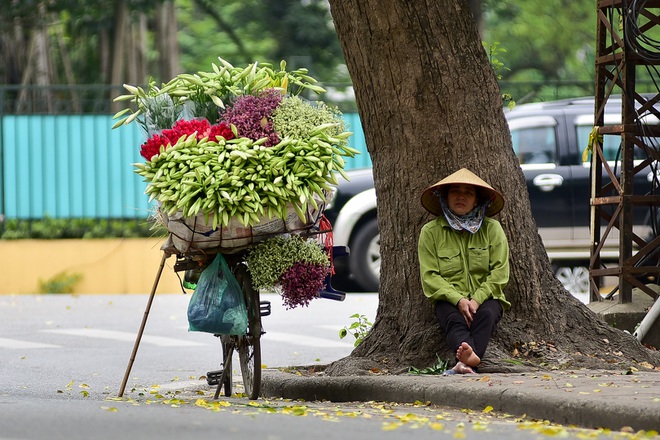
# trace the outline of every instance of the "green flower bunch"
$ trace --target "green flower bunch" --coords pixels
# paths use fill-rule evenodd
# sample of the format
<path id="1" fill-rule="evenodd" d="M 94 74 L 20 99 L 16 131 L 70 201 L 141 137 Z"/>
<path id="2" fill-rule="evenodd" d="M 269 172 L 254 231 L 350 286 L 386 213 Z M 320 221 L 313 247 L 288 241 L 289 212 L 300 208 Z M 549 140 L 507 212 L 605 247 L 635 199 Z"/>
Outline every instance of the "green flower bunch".
<path id="1" fill-rule="evenodd" d="M 182 107 L 175 104 L 171 96 L 167 94 L 155 94 L 152 96 L 145 96 L 143 100 L 143 110 L 145 115 L 145 119 L 137 119 L 145 134 L 149 136 L 161 130 L 161 127 L 172 127 L 181 116 L 182 111 Z"/>
<path id="2" fill-rule="evenodd" d="M 204 117 L 212 124 L 218 123 L 219 110 L 224 108 L 232 98 L 244 95 L 256 95 L 261 91 L 274 88 L 285 94 L 298 95 L 305 89 L 315 93 L 324 93 L 325 89 L 315 84 L 317 80 L 307 74 L 308 70 L 304 68 L 286 72 L 286 63 L 282 60 L 279 71 L 270 64 L 256 62 L 244 67 L 235 67 L 222 58 L 218 58 L 220 65 L 212 64 L 212 71 L 178 75 L 160 87 L 151 79 L 146 90 L 139 86 L 124 84 L 124 88 L 130 93 L 115 97 L 114 102 L 128 102 L 134 105 L 133 109 L 127 108 L 115 114 L 113 119 L 118 119 L 113 128 L 128 124 L 137 119 L 149 124 L 148 118 L 154 116 L 145 114 L 152 109 L 152 105 L 161 102 L 151 99 L 165 94 L 170 96 L 175 107 L 186 106 L 192 117 Z M 156 126 L 161 129 L 170 128 L 173 121 L 163 120 Z"/>
<path id="3" fill-rule="evenodd" d="M 288 96 L 282 100 L 281 104 L 276 109 L 272 117 L 274 128 L 282 139 L 288 137 L 295 139 L 307 139 L 313 136 L 314 131 L 320 126 L 328 124 L 335 124 L 326 131 L 331 136 L 336 136 L 345 131 L 345 124 L 341 113 L 338 108 L 329 106 L 321 101 L 312 102 L 306 101 L 297 96 Z M 344 139 L 342 144 L 347 145 L 349 140 Z"/>
<path id="4" fill-rule="evenodd" d="M 298 263 L 327 267 L 330 265 L 328 256 L 318 241 L 311 239 L 305 239 L 298 235 L 276 236 L 260 243 L 250 249 L 246 260 L 254 288 L 259 289 L 271 289 L 280 286 L 282 275 Z"/>

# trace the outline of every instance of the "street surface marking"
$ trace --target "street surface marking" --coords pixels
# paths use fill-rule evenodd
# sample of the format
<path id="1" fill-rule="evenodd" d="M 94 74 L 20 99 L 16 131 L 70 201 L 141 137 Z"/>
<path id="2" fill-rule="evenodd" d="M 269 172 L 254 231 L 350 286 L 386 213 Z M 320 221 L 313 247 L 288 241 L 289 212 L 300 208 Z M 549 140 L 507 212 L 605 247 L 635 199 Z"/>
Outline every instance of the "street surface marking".
<path id="1" fill-rule="evenodd" d="M 262 337 L 262 340 L 271 341 L 275 341 L 304 346 L 324 348 L 340 348 L 353 347 L 353 344 L 321 338 L 307 336 L 299 334 L 267 331 Z"/>
<path id="2" fill-rule="evenodd" d="M 136 333 L 123 332 L 110 330 L 106 330 L 82 328 L 75 329 L 58 329 L 40 330 L 44 332 L 61 334 L 75 336 L 80 336 L 94 338 L 107 339 L 121 341 L 129 341 L 134 342 L 137 337 Z M 141 339 L 141 343 L 145 343 L 163 347 L 182 347 L 205 346 L 208 344 L 178 339 L 147 335 L 143 335 Z"/>
<path id="3" fill-rule="evenodd" d="M 0 348 L 17 349 L 30 349 L 53 348 L 61 348 L 61 346 L 49 344 L 32 342 L 13 339 L 0 338 Z"/>
<path id="4" fill-rule="evenodd" d="M 332 324 L 314 325 L 315 329 L 316 328 L 328 330 L 334 330 L 338 333 L 339 333 L 339 329 L 343 328 L 346 324 L 346 323 L 342 324 Z"/>

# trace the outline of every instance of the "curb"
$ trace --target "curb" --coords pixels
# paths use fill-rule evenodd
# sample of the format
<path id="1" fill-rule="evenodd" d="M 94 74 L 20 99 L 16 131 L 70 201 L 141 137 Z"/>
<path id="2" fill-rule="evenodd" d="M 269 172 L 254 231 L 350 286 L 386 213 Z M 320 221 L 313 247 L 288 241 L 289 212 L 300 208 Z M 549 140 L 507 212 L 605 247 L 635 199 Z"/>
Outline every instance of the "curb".
<path id="1" fill-rule="evenodd" d="M 484 375 L 477 379 L 463 377 L 421 376 L 343 376 L 339 377 L 317 376 L 300 376 L 271 369 L 263 371 L 261 392 L 263 396 L 305 400 L 310 401 L 325 400 L 335 402 L 362 401 L 386 401 L 402 403 L 413 403 L 417 401 L 482 412 L 488 406 L 499 412 L 545 420 L 565 425 L 574 425 L 592 429 L 605 428 L 619 431 L 622 427 L 629 427 L 635 430 L 660 430 L 660 403 L 656 403 L 646 395 L 654 392 L 660 398 L 660 390 L 656 387 L 643 387 L 643 398 L 636 398 L 637 390 L 631 393 L 617 393 L 618 389 L 606 395 L 591 394 L 586 392 L 568 392 L 564 389 L 551 386 L 545 389 L 533 388 L 523 385 L 516 385 L 512 379 L 527 377 L 502 374 Z M 595 384 L 587 383 L 587 387 Z"/>

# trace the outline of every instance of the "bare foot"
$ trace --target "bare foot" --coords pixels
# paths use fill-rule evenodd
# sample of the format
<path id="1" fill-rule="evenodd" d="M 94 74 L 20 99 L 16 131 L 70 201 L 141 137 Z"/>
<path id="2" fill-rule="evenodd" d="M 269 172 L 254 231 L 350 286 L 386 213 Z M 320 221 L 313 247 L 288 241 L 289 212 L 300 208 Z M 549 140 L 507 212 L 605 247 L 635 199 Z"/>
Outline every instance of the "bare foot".
<path id="1" fill-rule="evenodd" d="M 474 352 L 471 346 L 464 341 L 457 350 L 456 354 L 456 358 L 467 366 L 470 367 L 474 367 L 478 366 L 481 361 L 479 357 Z"/>
<path id="2" fill-rule="evenodd" d="M 474 374 L 474 370 L 470 367 L 466 365 L 462 362 L 459 362 L 452 368 L 456 373 L 461 374 Z"/>

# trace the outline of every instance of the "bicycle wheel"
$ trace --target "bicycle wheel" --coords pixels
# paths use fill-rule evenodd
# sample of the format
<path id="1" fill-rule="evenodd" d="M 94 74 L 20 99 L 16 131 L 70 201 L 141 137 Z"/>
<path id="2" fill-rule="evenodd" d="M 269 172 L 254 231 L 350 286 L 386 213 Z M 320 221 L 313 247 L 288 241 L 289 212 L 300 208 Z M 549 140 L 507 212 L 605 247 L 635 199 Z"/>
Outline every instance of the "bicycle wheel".
<path id="1" fill-rule="evenodd" d="M 259 395 L 261 383 L 261 353 L 260 349 L 261 323 L 259 292 L 253 288 L 251 278 L 244 264 L 239 264 L 236 269 L 235 277 L 241 287 L 245 298 L 248 315 L 248 327 L 246 335 L 239 336 L 237 345 L 243 381 L 246 395 L 251 399 L 257 399 Z"/>

